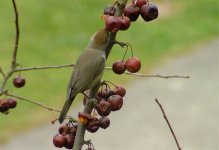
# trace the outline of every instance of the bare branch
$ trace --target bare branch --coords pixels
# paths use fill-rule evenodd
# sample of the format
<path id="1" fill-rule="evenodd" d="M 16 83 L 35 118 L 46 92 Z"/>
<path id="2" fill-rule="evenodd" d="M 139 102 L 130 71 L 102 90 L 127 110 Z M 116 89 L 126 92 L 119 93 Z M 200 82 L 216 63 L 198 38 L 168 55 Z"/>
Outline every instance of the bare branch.
<path id="1" fill-rule="evenodd" d="M 15 16 L 15 22 L 16 30 L 15 41 L 13 53 L 12 58 L 12 62 L 11 67 L 12 69 L 16 68 L 17 64 L 16 60 L 17 56 L 17 53 L 19 41 L 19 37 L 20 33 L 19 28 L 19 23 L 18 12 L 15 0 L 12 0 L 14 10 Z"/>
<path id="2" fill-rule="evenodd" d="M 39 66 L 33 67 L 19 68 L 15 69 L 14 72 L 24 71 L 37 70 L 53 69 L 56 69 L 68 67 L 74 67 L 74 64 L 65 64 L 63 65 L 59 65 L 51 66 L 47 66 L 37 67 Z"/>
<path id="3" fill-rule="evenodd" d="M 155 99 L 156 102 L 160 108 L 163 114 L 163 116 L 166 121 L 171 132 L 173 136 L 175 141 L 178 148 L 178 150 L 181 150 L 181 148 L 179 144 L 175 134 L 168 119 L 162 106 L 159 102 L 158 99 Z"/>
<path id="4" fill-rule="evenodd" d="M 147 74 L 135 73 L 131 73 L 127 71 L 125 71 L 125 74 L 132 75 L 140 77 L 150 77 L 163 78 L 167 79 L 172 78 L 186 78 L 186 79 L 191 77 L 187 75 L 184 76 L 174 75 L 168 75 L 164 76 L 166 75 L 154 74 Z M 105 67 L 105 69 L 110 70 L 112 70 L 112 67 Z"/>
<path id="5" fill-rule="evenodd" d="M 5 74 L 1 66 L 0 67 L 0 73 L 3 77 L 4 78 L 5 78 Z"/>
<path id="6" fill-rule="evenodd" d="M 50 111 L 61 112 L 61 111 L 47 106 L 42 103 L 37 102 L 37 101 L 25 98 L 11 94 L 7 93 L 5 93 L 5 95 L 10 96 L 16 98 L 20 100 L 26 101 L 39 106 L 46 109 Z"/>

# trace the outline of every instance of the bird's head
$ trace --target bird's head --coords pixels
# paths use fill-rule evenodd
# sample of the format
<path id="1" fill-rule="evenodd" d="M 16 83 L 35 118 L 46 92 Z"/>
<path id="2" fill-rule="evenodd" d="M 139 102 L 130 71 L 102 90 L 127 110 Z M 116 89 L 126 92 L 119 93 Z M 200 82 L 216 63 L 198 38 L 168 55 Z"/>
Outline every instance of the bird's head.
<path id="1" fill-rule="evenodd" d="M 108 42 L 109 34 L 109 33 L 106 28 L 104 28 L 102 29 L 97 32 L 92 36 L 90 46 L 93 48 L 100 48 L 100 49 L 104 48 L 104 45 L 105 47 Z"/>

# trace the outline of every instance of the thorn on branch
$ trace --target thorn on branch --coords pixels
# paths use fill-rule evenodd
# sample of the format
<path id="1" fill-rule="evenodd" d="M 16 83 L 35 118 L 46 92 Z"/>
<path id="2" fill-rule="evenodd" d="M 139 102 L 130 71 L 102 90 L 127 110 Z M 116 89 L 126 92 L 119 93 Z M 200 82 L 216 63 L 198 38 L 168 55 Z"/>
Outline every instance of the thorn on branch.
<path id="1" fill-rule="evenodd" d="M 158 100 L 159 99 L 155 98 L 155 102 L 157 103 L 161 110 L 164 118 L 166 122 L 167 123 L 170 130 L 173 136 L 175 141 L 178 148 L 178 150 L 181 150 L 181 148 L 179 144 L 176 136 L 170 123 L 168 119 L 162 106 Z"/>

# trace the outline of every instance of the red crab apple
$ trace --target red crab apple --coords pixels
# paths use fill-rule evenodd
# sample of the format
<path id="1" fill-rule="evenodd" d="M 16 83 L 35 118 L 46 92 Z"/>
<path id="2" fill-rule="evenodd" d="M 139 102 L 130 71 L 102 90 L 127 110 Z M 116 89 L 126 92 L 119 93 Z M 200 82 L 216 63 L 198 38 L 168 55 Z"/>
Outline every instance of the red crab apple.
<path id="1" fill-rule="evenodd" d="M 104 9 L 104 13 L 105 15 L 114 16 L 116 10 L 114 6 L 113 5 L 109 5 Z"/>
<path id="2" fill-rule="evenodd" d="M 141 67 L 141 63 L 140 59 L 136 57 L 131 57 L 133 58 L 129 58 L 126 62 L 126 66 L 128 71 L 132 73 L 135 73 L 139 71 Z"/>
<path id="3" fill-rule="evenodd" d="M 65 135 L 66 141 L 65 145 L 63 146 L 68 149 L 72 149 L 74 144 L 75 138 L 76 137 L 70 134 L 66 134 L 68 135 Z"/>
<path id="4" fill-rule="evenodd" d="M 104 116 L 108 116 L 110 114 L 111 110 L 111 104 L 108 102 L 104 100 L 103 100 L 101 101 L 100 101 L 96 108 L 99 115 Z"/>
<path id="5" fill-rule="evenodd" d="M 54 146 L 59 147 L 57 148 L 61 148 L 66 145 L 66 140 L 65 136 L 63 136 L 58 134 L 53 137 L 53 142 Z"/>
<path id="6" fill-rule="evenodd" d="M 121 74 L 125 72 L 126 68 L 126 65 L 124 61 L 119 60 L 115 62 L 114 62 L 112 66 L 113 72 L 117 74 Z"/>
<path id="7" fill-rule="evenodd" d="M 9 106 L 11 109 L 16 107 L 17 103 L 18 102 L 14 99 L 12 98 L 8 98 L 10 99 L 7 99 L 7 102 Z"/>
<path id="8" fill-rule="evenodd" d="M 104 129 L 108 128 L 110 124 L 110 119 L 107 117 L 102 117 L 99 119 L 100 125 L 100 127 Z"/>
<path id="9" fill-rule="evenodd" d="M 139 16 L 140 12 L 140 8 L 132 5 L 128 5 L 130 6 L 126 6 L 124 12 L 124 16 L 127 16 L 132 22 L 136 21 Z"/>
<path id="10" fill-rule="evenodd" d="M 106 17 L 105 21 L 105 25 L 108 31 L 113 32 L 118 32 L 116 31 L 120 30 L 121 26 L 121 23 L 119 17 L 115 16 L 109 16 L 107 17 Z"/>
<path id="11" fill-rule="evenodd" d="M 130 26 L 131 22 L 129 18 L 126 16 L 120 17 L 121 19 L 120 18 L 121 25 L 120 30 L 125 31 L 123 30 L 127 30 Z"/>
<path id="12" fill-rule="evenodd" d="M 156 5 L 151 4 L 147 5 L 148 4 L 144 5 L 141 7 L 140 13 L 142 17 L 146 22 L 156 19 L 158 16 L 158 9 Z"/>
<path id="13" fill-rule="evenodd" d="M 123 100 L 122 96 L 118 95 L 114 95 L 110 96 L 107 100 L 111 105 L 111 110 L 114 111 L 120 110 L 123 104 Z"/>
<path id="14" fill-rule="evenodd" d="M 121 86 L 115 86 L 117 87 L 113 90 L 115 94 L 119 95 L 123 97 L 125 96 L 126 92 L 125 88 Z"/>
<path id="15" fill-rule="evenodd" d="M 24 86 L 26 81 L 25 78 L 24 78 L 20 76 L 16 76 L 13 80 L 13 84 L 15 87 L 20 88 Z"/>
<path id="16" fill-rule="evenodd" d="M 86 125 L 87 132 L 88 131 L 92 133 L 96 132 L 99 128 L 99 120 L 97 119 L 93 120 L 90 120 Z"/>
<path id="17" fill-rule="evenodd" d="M 140 8 L 144 5 L 148 3 L 147 2 L 146 0 L 132 0 L 132 5 L 136 6 Z"/>

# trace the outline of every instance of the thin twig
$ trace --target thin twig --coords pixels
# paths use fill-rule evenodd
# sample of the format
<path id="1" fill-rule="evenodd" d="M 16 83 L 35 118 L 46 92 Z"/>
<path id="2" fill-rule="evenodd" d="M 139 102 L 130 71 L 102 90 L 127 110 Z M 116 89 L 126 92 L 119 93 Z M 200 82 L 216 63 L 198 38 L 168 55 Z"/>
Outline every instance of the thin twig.
<path id="1" fill-rule="evenodd" d="M 15 22 L 16 30 L 15 41 L 13 53 L 12 58 L 12 62 L 11 67 L 12 69 L 16 68 L 17 64 L 16 60 L 17 58 L 17 53 L 19 41 L 19 37 L 20 33 L 19 28 L 19 23 L 18 12 L 15 0 L 12 0 L 14 10 L 15 16 Z"/>
<path id="2" fill-rule="evenodd" d="M 15 72 L 24 71 L 39 70 L 54 69 L 65 68 L 70 67 L 74 67 L 75 64 L 63 64 L 65 65 L 61 65 L 47 66 L 38 66 L 32 67 L 18 68 L 13 71 Z M 172 78 L 190 78 L 190 76 L 186 76 L 185 74 L 185 76 L 173 75 L 166 75 L 166 76 L 158 74 L 147 74 L 135 73 L 131 73 L 127 71 L 124 73 L 126 74 L 142 77 L 150 77 L 165 78 L 167 79 Z M 112 67 L 105 67 L 106 70 L 112 70 Z"/>
<path id="3" fill-rule="evenodd" d="M 0 73 L 3 77 L 4 78 L 5 78 L 5 74 L 2 68 L 1 67 L 0 65 Z"/>
<path id="4" fill-rule="evenodd" d="M 40 67 L 40 66 L 33 67 L 19 68 L 15 69 L 14 72 L 24 71 L 37 70 L 51 69 L 55 69 L 69 67 L 74 67 L 74 64 L 63 64 L 65 65 L 61 65 L 49 66 L 44 66 Z"/>
<path id="5" fill-rule="evenodd" d="M 173 136 L 175 141 L 178 148 L 178 150 L 181 150 L 181 148 L 179 144 L 176 136 L 174 132 L 168 119 L 162 106 L 159 102 L 157 98 L 155 100 L 158 105 L 160 108 L 163 114 L 163 116 L 166 121 L 171 132 Z"/>
<path id="6" fill-rule="evenodd" d="M 50 111 L 61 112 L 61 111 L 47 106 L 42 103 L 37 102 L 37 101 L 25 98 L 11 94 L 7 93 L 5 93 L 5 95 L 13 97 L 19 99 L 19 100 L 23 100 L 31 103 L 37 105 Z"/>
<path id="7" fill-rule="evenodd" d="M 130 75 L 141 77 L 150 77 L 163 78 L 167 79 L 172 78 L 186 78 L 187 79 L 191 77 L 187 75 L 180 76 L 182 75 L 167 75 L 153 74 L 147 74 L 135 73 L 131 73 L 127 71 L 126 71 L 123 73 Z M 112 70 L 112 67 L 105 67 L 105 69 L 110 70 Z"/>

